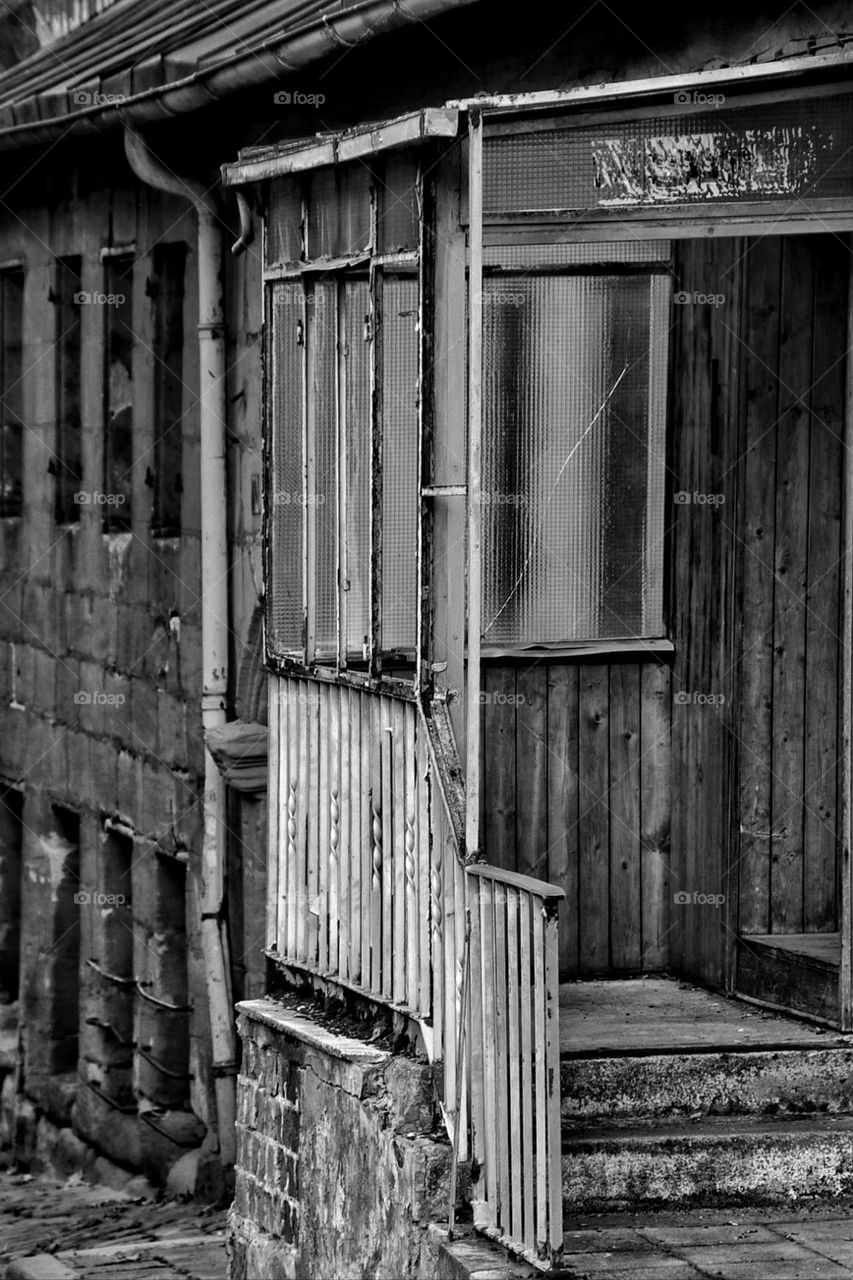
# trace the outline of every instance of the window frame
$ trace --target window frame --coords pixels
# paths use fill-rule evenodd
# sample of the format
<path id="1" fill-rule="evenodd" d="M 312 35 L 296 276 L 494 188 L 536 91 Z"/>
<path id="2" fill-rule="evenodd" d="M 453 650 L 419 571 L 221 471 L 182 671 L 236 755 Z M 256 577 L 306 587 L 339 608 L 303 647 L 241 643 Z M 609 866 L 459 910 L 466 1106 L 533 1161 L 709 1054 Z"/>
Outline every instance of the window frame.
<path id="1" fill-rule="evenodd" d="M 423 203 L 424 165 L 415 152 L 409 152 L 413 162 L 418 247 L 379 252 L 383 170 L 374 158 L 369 166 L 370 226 L 367 247 L 351 254 L 311 258 L 305 256 L 311 237 L 308 198 L 313 171 L 289 178 L 301 188 L 300 260 L 267 264 L 268 220 L 263 221 L 263 273 L 264 339 L 263 350 L 264 540 L 266 573 L 265 662 L 272 670 L 370 685 L 377 684 L 409 698 L 418 679 L 421 627 L 420 590 L 412 593 L 417 614 L 412 645 L 389 650 L 382 645 L 382 538 L 384 366 L 382 308 L 385 281 L 397 277 L 417 281 L 417 339 L 416 452 L 418 472 L 412 495 L 418 547 L 421 543 L 421 461 L 423 449 L 423 300 L 422 273 L 424 230 Z M 336 418 L 336 541 L 338 576 L 336 595 L 336 651 L 319 652 L 316 646 L 313 543 L 316 508 L 310 501 L 302 502 L 302 586 L 303 648 L 286 653 L 274 650 L 269 629 L 270 590 L 273 583 L 271 521 L 273 495 L 273 397 L 271 393 L 273 322 L 273 285 L 283 282 L 301 290 L 296 312 L 302 350 L 302 398 L 303 498 L 311 494 L 312 414 L 307 395 L 312 373 L 309 335 L 311 306 L 308 300 L 315 281 L 335 281 L 336 367 L 334 399 Z M 346 321 L 344 302 L 347 282 L 361 280 L 368 284 L 368 351 L 370 418 L 368 621 L 367 643 L 360 655 L 347 646 L 347 591 L 341 587 L 346 580 L 347 538 L 343 536 L 348 514 L 347 499 L 346 356 L 342 350 L 342 331 Z M 417 582 L 423 578 L 418 564 Z"/>

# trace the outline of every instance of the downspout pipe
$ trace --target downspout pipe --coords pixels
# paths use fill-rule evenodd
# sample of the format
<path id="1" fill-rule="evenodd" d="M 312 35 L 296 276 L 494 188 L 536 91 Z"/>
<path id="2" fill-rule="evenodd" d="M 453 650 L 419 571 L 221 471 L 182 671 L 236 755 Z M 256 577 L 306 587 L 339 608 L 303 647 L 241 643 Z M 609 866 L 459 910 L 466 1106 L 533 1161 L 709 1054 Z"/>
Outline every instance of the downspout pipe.
<path id="1" fill-rule="evenodd" d="M 155 157 L 140 134 L 128 127 L 125 131 L 125 151 L 132 170 L 143 184 L 190 201 L 197 218 L 201 538 L 202 722 L 205 733 L 226 723 L 229 628 L 226 444 L 226 360 L 222 280 L 223 242 L 215 201 L 199 182 L 178 177 Z M 226 924 L 224 916 L 225 871 L 226 786 L 217 766 L 205 743 L 201 903 L 201 938 L 207 986 L 220 1158 L 225 1167 L 233 1165 L 235 1157 L 236 1027 Z"/>

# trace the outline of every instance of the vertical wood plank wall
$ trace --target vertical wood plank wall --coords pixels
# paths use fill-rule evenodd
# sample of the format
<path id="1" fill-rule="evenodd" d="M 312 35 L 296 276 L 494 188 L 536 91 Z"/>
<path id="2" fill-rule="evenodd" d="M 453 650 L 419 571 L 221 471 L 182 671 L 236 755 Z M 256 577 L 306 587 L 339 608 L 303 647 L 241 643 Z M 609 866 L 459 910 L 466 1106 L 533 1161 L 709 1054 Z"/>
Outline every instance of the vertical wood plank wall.
<path id="1" fill-rule="evenodd" d="M 673 670 L 672 793 L 673 891 L 688 897 L 674 904 L 670 957 L 675 971 L 713 986 L 723 984 L 727 914 L 729 904 L 728 859 L 732 824 L 731 787 L 736 739 L 731 730 L 735 694 L 732 625 L 738 543 L 733 523 L 737 519 L 740 442 L 741 286 L 742 239 L 679 242 L 676 263 L 678 297 L 686 300 L 674 307 L 671 341 L 671 478 L 673 501 L 667 525 L 671 536 L 670 623 L 677 654 Z M 708 897 L 726 898 L 721 906 L 711 905 Z"/>
<path id="2" fill-rule="evenodd" d="M 483 671 L 483 726 L 482 844 L 486 860 L 504 868 L 543 878 L 564 888 L 566 895 L 560 914 L 560 976 L 659 969 L 666 966 L 669 919 L 669 783 L 670 671 L 663 662 L 611 661 L 488 662 Z"/>
<path id="3" fill-rule="evenodd" d="M 743 263 L 748 292 L 743 503 L 743 634 L 738 660 L 744 692 L 736 728 L 741 747 L 739 776 L 740 856 L 739 927 L 744 934 L 822 932 L 837 929 L 837 889 L 839 720 L 840 584 L 847 278 L 849 250 L 835 235 L 811 235 L 748 241 Z"/>

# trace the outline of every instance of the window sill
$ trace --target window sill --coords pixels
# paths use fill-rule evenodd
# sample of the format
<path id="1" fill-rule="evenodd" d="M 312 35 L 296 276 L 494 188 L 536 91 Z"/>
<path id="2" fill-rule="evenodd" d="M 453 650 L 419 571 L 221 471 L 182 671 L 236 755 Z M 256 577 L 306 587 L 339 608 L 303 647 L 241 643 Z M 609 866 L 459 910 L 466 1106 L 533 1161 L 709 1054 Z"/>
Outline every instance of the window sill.
<path id="1" fill-rule="evenodd" d="M 497 659 L 562 658 L 601 657 L 643 657 L 661 654 L 671 654 L 676 651 L 672 641 L 666 638 L 628 638 L 570 642 L 552 645 L 502 646 L 483 645 L 481 651 L 482 660 Z"/>

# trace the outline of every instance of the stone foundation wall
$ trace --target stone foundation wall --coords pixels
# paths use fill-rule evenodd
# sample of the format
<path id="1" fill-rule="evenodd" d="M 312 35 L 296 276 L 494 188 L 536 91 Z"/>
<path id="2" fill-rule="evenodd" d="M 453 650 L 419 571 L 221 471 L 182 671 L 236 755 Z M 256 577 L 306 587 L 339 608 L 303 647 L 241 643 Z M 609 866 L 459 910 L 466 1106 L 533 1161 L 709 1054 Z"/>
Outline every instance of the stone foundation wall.
<path id="1" fill-rule="evenodd" d="M 230 1280 L 324 1277 L 363 1279 L 435 1276 L 436 1246 L 427 1226 L 446 1215 L 451 1150 L 438 1119 L 430 1065 L 331 1032 L 304 1015 L 266 998 L 239 1004 L 244 1066 L 238 1082 L 238 1149 L 235 1200 L 230 1219 Z"/>

